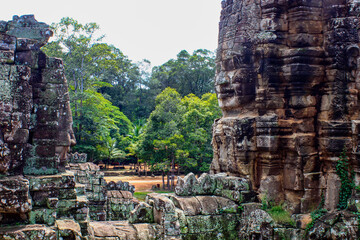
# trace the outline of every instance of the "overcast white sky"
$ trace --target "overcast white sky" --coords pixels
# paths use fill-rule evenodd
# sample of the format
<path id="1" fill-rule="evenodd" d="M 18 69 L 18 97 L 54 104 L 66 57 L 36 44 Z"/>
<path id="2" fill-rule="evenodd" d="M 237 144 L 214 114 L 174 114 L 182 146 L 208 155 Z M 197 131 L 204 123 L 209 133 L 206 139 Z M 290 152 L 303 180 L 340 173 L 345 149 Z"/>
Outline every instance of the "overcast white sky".
<path id="1" fill-rule="evenodd" d="M 102 33 L 106 35 L 104 42 L 113 44 L 132 60 L 136 62 L 146 58 L 151 61 L 153 66 L 160 65 L 172 58 L 176 58 L 176 54 L 184 49 L 192 53 L 194 49 L 205 48 L 213 51 L 217 48 L 218 26 L 221 8 L 221 0 L 95 0 L 18 0 L 12 3 L 8 2 L 0 7 L 0 20 L 11 20 L 13 15 L 35 14 L 36 20 L 47 23 L 58 22 L 63 17 L 69 16 L 83 23 L 94 22 L 99 23 Z"/>

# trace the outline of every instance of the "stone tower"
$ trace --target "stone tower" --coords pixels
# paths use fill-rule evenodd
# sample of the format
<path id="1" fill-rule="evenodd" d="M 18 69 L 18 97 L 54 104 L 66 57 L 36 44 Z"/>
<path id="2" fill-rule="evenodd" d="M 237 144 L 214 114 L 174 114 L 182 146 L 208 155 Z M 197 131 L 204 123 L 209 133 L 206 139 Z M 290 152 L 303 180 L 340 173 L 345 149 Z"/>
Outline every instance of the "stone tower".
<path id="1" fill-rule="evenodd" d="M 228 0 L 223 1 L 217 58 L 216 90 L 223 117 L 215 122 L 213 129 L 213 141 L 214 157 L 211 168 L 213 173 L 225 172 L 231 175 L 245 177 L 251 180 L 253 186 L 262 196 L 279 203 L 284 202 L 293 213 L 308 212 L 317 207 L 323 197 L 325 201 L 325 207 L 331 211 L 337 207 L 341 182 L 334 167 L 343 149 L 346 148 L 355 173 L 359 177 L 359 91 L 360 87 L 359 64 L 359 1 L 351 0 Z"/>
<path id="2" fill-rule="evenodd" d="M 69 101 L 69 95 L 62 60 L 48 57 L 40 50 L 53 34 L 48 25 L 36 21 L 33 15 L 15 16 L 10 22 L 0 21 L 0 144 L 0 174 L 9 175 L 26 174 L 43 175 L 54 174 L 64 170 L 66 154 L 71 144 L 76 144 L 72 128 L 72 118 Z"/>

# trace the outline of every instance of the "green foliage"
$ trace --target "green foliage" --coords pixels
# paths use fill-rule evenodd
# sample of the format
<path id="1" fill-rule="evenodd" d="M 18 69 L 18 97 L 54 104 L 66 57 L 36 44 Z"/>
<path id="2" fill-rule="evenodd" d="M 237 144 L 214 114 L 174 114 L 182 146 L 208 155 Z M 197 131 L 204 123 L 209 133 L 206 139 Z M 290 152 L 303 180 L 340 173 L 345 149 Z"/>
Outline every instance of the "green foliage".
<path id="1" fill-rule="evenodd" d="M 280 224 L 292 226 L 295 226 L 295 222 L 294 221 L 291 217 L 291 214 L 285 210 L 282 206 L 278 205 L 279 206 L 274 206 L 267 210 L 267 211 L 271 216 L 274 220 L 276 222 Z"/>
<path id="2" fill-rule="evenodd" d="M 273 201 L 268 199 L 267 195 L 265 194 L 261 199 L 262 206 L 261 207 L 262 210 L 266 211 L 270 209 L 274 206 L 275 206 L 274 202 Z"/>
<path id="3" fill-rule="evenodd" d="M 203 172 L 208 171 L 212 159 L 211 136 L 211 127 L 214 120 L 219 117 L 221 113 L 217 104 L 217 100 L 215 94 L 204 94 L 201 99 L 193 94 L 181 98 L 180 94 L 175 89 L 167 88 L 157 96 L 156 100 L 157 106 L 150 116 L 143 134 L 140 139 L 139 150 L 139 155 L 143 160 L 148 160 L 150 165 L 161 169 L 167 172 L 171 168 L 170 164 L 174 161 L 180 167 L 187 172 Z"/>
<path id="4" fill-rule="evenodd" d="M 138 199 L 140 201 L 145 201 L 147 194 L 151 193 L 149 192 L 134 192 L 134 197 Z"/>
<path id="5" fill-rule="evenodd" d="M 348 204 L 348 200 L 350 197 L 355 186 L 354 180 L 355 176 L 354 170 L 350 168 L 350 161 L 346 153 L 347 151 L 345 147 L 344 148 L 336 164 L 336 169 L 337 173 L 341 180 L 341 186 L 339 194 L 339 200 L 338 209 L 343 210 L 341 209 L 346 209 Z"/>
<path id="6" fill-rule="evenodd" d="M 108 139 L 115 138 L 118 144 L 123 141 L 122 137 L 128 133 L 132 125 L 130 121 L 117 107 L 113 106 L 111 102 L 103 97 L 103 95 L 92 90 L 85 90 L 82 97 L 81 106 L 79 101 L 75 98 L 72 102 L 72 108 L 75 109 L 77 103 L 78 114 L 75 114 L 73 118 L 75 131 L 78 144 L 76 145 L 74 149 L 88 154 L 90 159 L 108 159 L 106 152 L 108 148 Z"/>
<path id="7" fill-rule="evenodd" d="M 153 68 L 150 84 L 151 88 L 161 91 L 168 87 L 174 88 L 183 96 L 187 95 L 192 93 L 199 97 L 206 93 L 214 91 L 215 63 L 215 59 L 214 55 L 211 51 L 203 49 L 196 50 L 191 56 L 187 51 L 183 50 L 177 55 L 177 59 L 172 59 L 162 65 Z"/>
<path id="8" fill-rule="evenodd" d="M 261 209 L 269 213 L 271 217 L 272 217 L 274 221 L 280 224 L 292 226 L 295 226 L 295 223 L 291 217 L 291 214 L 287 211 L 286 211 L 282 205 L 275 205 L 274 201 L 268 199 L 267 195 L 266 194 L 261 198 L 261 202 L 262 204 Z"/>
<path id="9" fill-rule="evenodd" d="M 305 230 L 306 230 L 307 233 L 314 225 L 317 219 L 318 219 L 327 213 L 327 210 L 322 208 L 318 208 L 320 209 L 316 209 L 315 211 L 311 212 L 311 216 L 312 220 L 307 226 Z"/>
<path id="10" fill-rule="evenodd" d="M 151 192 L 134 192 L 134 197 L 138 199 L 140 201 L 145 201 L 147 194 L 154 193 L 152 192 L 159 193 L 174 193 L 171 191 L 155 191 Z"/>
<path id="11" fill-rule="evenodd" d="M 105 141 L 105 145 L 103 146 L 99 146 L 99 150 L 102 154 L 102 157 L 110 162 L 114 161 L 112 160 L 116 160 L 119 162 L 126 157 L 126 153 L 123 151 L 117 148 L 117 140 L 108 136 L 106 136 L 104 140 Z"/>

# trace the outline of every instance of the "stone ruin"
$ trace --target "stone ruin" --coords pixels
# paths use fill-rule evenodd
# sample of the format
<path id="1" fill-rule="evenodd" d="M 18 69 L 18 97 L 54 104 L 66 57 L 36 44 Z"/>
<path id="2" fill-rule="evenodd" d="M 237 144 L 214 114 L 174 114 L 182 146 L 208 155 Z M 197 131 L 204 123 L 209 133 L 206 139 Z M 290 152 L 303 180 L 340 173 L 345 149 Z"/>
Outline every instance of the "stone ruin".
<path id="1" fill-rule="evenodd" d="M 340 179 L 336 172 L 335 165 L 345 146 L 358 182 L 360 177 L 359 160 L 359 133 L 360 119 L 359 92 L 360 88 L 359 33 L 360 2 L 356 0 L 228 0 L 222 2 L 223 6 L 220 24 L 219 45 L 217 56 L 216 90 L 223 117 L 215 122 L 213 130 L 213 141 L 214 157 L 211 168 L 213 173 L 224 172 L 233 176 L 244 177 L 250 180 L 253 188 L 262 196 L 277 203 L 285 203 L 291 213 L 307 213 L 313 211 L 320 203 L 321 199 L 325 199 L 325 209 L 335 210 L 339 201 Z"/>
<path id="2" fill-rule="evenodd" d="M 191 239 L 359 239 L 360 191 L 354 190 L 347 210 L 336 211 L 341 183 L 335 169 L 335 164 L 345 146 L 358 182 L 360 173 L 358 161 L 359 121 L 359 28 L 360 2 L 356 0 L 223 0 L 217 60 L 216 90 L 223 117 L 215 121 L 213 135 L 214 158 L 211 167 L 211 174 L 204 174 L 197 178 L 192 174 L 179 178 L 174 194 L 148 194 L 144 203 L 133 198 L 134 187 L 127 183 L 105 183 L 103 174 L 96 165 L 87 162 L 84 154 L 68 154 L 70 146 L 75 144 L 67 85 L 61 60 L 47 57 L 40 49 L 53 33 L 46 24 L 37 22 L 32 15 L 17 17 L 8 22 L 0 21 L 0 239 Z M 262 209 L 264 199 L 283 206 L 293 214 L 289 223 L 278 222 L 267 212 Z M 323 203 L 328 213 L 318 216 L 317 221 L 311 223 L 310 213 Z"/>

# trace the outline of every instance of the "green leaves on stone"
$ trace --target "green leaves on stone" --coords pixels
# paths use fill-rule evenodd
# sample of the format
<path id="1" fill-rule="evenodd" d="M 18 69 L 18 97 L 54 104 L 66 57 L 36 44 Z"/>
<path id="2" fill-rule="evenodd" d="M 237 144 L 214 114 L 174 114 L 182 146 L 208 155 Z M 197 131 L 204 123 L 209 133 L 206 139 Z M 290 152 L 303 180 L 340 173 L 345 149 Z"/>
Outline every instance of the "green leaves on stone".
<path id="1" fill-rule="evenodd" d="M 339 198 L 338 209 L 343 210 L 341 209 L 346 209 L 348 205 L 348 200 L 350 197 L 355 186 L 354 180 L 355 176 L 354 170 L 351 168 L 350 164 L 350 160 L 347 155 L 347 151 L 345 147 L 344 148 L 336 164 L 336 171 L 341 181 L 341 186 L 339 194 Z"/>

